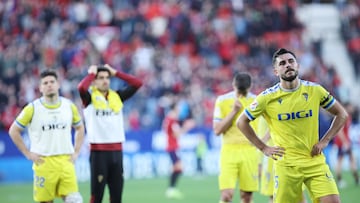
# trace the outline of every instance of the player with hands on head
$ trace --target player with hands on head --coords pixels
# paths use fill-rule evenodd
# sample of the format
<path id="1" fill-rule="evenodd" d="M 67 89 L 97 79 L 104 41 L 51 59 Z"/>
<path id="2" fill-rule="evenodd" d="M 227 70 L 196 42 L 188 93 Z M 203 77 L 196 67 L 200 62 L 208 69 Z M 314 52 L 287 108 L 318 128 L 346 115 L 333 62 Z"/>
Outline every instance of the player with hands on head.
<path id="1" fill-rule="evenodd" d="M 258 95 L 253 103 L 247 107 L 244 112 L 239 118 L 237 122 L 238 127 L 252 143 L 266 155 L 271 157 L 275 160 L 274 167 L 274 176 L 275 180 L 274 195 L 274 203 L 295 202 L 299 202 L 302 197 L 302 184 L 305 184 L 314 202 L 331 203 L 340 203 L 339 193 L 333 176 L 322 152 L 322 151 L 335 136 L 344 125 L 348 115 L 343 106 L 324 88 L 320 85 L 309 81 L 301 80 L 298 76 L 299 66 L 295 54 L 287 49 L 281 48 L 274 53 L 273 60 L 274 74 L 279 77 L 280 82 L 264 91 Z M 258 138 L 252 128 L 250 127 L 249 122 L 256 119 L 260 115 L 264 116 L 269 126 L 274 146 L 268 146 Z M 325 135 L 319 141 L 319 113 L 320 107 L 334 115 L 332 123 Z"/>
<path id="2" fill-rule="evenodd" d="M 84 126 L 81 117 L 75 104 L 69 100 L 59 95 L 60 86 L 56 72 L 52 70 L 43 70 L 40 75 L 40 80 L 39 89 L 42 96 L 28 104 L 24 108 L 12 124 L 9 130 L 9 134 L 12 140 L 25 157 L 33 162 L 34 180 L 33 197 L 36 202 L 48 203 L 52 203 L 56 197 L 61 197 L 65 203 L 82 203 L 82 197 L 79 193 L 74 163 L 79 154 L 84 137 Z M 27 148 L 21 136 L 26 127 L 30 140 L 30 149 Z M 72 143 L 72 128 L 75 129 L 74 135 L 75 144 Z"/>
<path id="3" fill-rule="evenodd" d="M 91 65 L 88 70 L 88 75 L 82 79 L 78 86 L 79 93 L 84 107 L 84 116 L 88 140 L 90 144 L 90 170 L 91 196 L 90 203 L 102 203 L 105 186 L 107 185 L 109 189 L 110 203 L 121 203 L 124 184 L 123 169 L 123 159 L 122 144 L 125 140 L 124 118 L 122 110 L 125 101 L 134 95 L 142 85 L 141 80 L 129 74 L 116 70 L 106 63 L 104 66 Z M 115 77 L 124 81 L 127 83 L 125 87 L 115 91 L 110 88 L 110 77 Z"/>

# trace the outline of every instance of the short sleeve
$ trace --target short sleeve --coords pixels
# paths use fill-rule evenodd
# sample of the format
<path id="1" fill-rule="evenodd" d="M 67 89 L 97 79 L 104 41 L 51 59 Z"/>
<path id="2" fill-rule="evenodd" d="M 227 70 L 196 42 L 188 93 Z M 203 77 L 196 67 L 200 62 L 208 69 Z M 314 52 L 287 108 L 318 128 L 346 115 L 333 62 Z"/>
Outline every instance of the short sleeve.
<path id="1" fill-rule="evenodd" d="M 31 122 L 34 111 L 34 107 L 32 103 L 29 103 L 29 104 L 25 106 L 18 116 L 17 116 L 15 121 L 18 126 L 22 128 L 24 128 Z"/>
<path id="2" fill-rule="evenodd" d="M 75 126 L 80 124 L 82 120 L 81 117 L 80 113 L 79 113 L 78 109 L 75 104 L 72 103 L 71 105 L 71 109 L 73 114 L 72 124 Z"/>
<path id="3" fill-rule="evenodd" d="M 244 112 L 246 115 L 250 120 L 254 120 L 262 114 L 266 106 L 266 99 L 265 95 L 261 94 L 256 97 L 256 98 L 249 106 L 245 108 Z"/>

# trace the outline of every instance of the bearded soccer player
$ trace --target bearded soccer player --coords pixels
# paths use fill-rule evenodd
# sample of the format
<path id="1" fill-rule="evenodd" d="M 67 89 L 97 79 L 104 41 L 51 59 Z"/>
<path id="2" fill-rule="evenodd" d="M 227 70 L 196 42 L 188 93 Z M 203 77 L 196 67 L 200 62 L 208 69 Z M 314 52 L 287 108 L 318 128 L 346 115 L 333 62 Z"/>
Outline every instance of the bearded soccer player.
<path id="1" fill-rule="evenodd" d="M 267 89 L 258 95 L 253 103 L 245 109 L 244 113 L 240 116 L 237 122 L 238 127 L 254 145 L 266 155 L 276 160 L 274 164 L 274 203 L 288 203 L 299 202 L 302 197 L 302 184 L 305 184 L 314 202 L 331 203 L 340 203 L 340 199 L 339 194 L 335 180 L 326 162 L 325 157 L 322 151 L 335 136 L 344 125 L 348 115 L 343 106 L 325 89 L 320 85 L 309 81 L 301 80 L 298 76 L 299 66 L 295 54 L 287 49 L 281 48 L 274 53 L 273 58 L 274 74 L 279 77 L 280 82 L 274 86 Z M 250 127 L 249 122 L 256 119 L 259 115 L 263 115 L 269 126 L 274 146 L 268 146 L 258 138 L 252 128 Z M 319 126 L 319 113 L 320 107 L 334 115 L 332 123 L 325 135 L 319 140 L 318 130 Z"/>
<path id="2" fill-rule="evenodd" d="M 88 75 L 79 83 L 78 88 L 84 107 L 84 115 L 87 134 L 90 144 L 90 161 L 91 183 L 91 203 L 102 203 L 105 186 L 108 185 L 109 189 L 110 203 L 121 203 L 124 182 L 123 171 L 123 161 L 122 144 L 125 140 L 125 131 L 123 121 L 123 102 L 133 96 L 142 85 L 142 82 L 137 78 L 133 76 L 114 69 L 109 64 L 102 66 L 91 65 L 88 70 Z M 124 80 L 128 85 L 115 91 L 110 88 L 110 77 Z"/>

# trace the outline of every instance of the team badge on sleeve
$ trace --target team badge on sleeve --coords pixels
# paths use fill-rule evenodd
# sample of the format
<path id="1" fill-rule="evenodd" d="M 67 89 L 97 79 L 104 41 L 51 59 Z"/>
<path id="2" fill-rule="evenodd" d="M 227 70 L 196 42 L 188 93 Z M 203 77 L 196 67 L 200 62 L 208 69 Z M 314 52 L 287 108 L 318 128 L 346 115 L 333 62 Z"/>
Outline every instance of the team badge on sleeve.
<path id="1" fill-rule="evenodd" d="M 252 102 L 250 106 L 250 110 L 254 111 L 257 107 L 258 105 L 258 103 L 255 99 L 254 102 Z"/>

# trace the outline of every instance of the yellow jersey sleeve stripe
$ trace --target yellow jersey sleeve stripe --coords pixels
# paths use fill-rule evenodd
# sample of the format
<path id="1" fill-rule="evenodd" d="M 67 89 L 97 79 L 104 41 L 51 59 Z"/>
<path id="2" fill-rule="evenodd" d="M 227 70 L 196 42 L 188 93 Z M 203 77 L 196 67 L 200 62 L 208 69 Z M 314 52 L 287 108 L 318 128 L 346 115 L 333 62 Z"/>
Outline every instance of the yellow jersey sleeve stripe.
<path id="1" fill-rule="evenodd" d="M 27 127 L 21 124 L 21 123 L 16 120 L 15 121 L 15 122 L 20 128 L 25 129 Z"/>
<path id="2" fill-rule="evenodd" d="M 246 109 L 245 108 L 244 112 L 247 117 L 251 120 L 255 120 L 255 117 L 252 116 L 250 112 Z"/>

